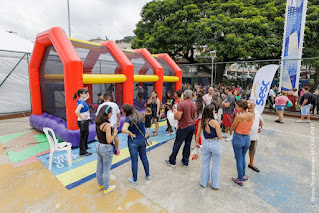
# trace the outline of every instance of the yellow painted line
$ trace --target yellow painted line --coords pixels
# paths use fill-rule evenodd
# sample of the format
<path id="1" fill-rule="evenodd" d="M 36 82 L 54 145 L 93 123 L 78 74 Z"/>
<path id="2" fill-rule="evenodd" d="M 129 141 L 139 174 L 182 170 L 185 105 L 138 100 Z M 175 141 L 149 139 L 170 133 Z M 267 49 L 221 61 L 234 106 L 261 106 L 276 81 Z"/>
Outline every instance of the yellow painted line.
<path id="1" fill-rule="evenodd" d="M 97 46 L 101 46 L 101 44 L 93 42 L 86 41 L 78 39 L 73 38 L 69 38 L 72 43 L 72 41 L 75 42 L 84 43 L 85 44 Z"/>
<path id="2" fill-rule="evenodd" d="M 63 185 L 66 186 L 82 179 L 96 172 L 97 160 L 95 160 L 91 162 L 71 170 L 63 173 L 56 176 Z M 112 165 L 117 163 L 129 157 L 131 157 L 130 156 L 128 148 L 127 146 L 126 148 L 122 149 L 120 154 L 119 156 L 113 155 Z M 154 146 L 154 145 L 159 144 L 153 140 L 153 144 L 147 148 Z"/>
<path id="3" fill-rule="evenodd" d="M 166 125 L 167 125 L 167 121 L 165 120 L 166 121 L 159 122 L 159 127 Z M 155 124 L 154 123 L 151 127 L 152 129 L 155 128 Z"/>

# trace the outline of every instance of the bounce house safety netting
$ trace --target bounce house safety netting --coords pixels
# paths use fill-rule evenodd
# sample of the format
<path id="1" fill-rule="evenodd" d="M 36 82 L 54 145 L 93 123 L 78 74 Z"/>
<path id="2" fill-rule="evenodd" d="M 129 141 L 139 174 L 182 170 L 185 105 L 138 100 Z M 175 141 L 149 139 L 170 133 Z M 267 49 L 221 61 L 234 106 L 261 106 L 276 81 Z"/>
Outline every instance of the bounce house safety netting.
<path id="1" fill-rule="evenodd" d="M 63 75 L 63 65 L 54 47 L 52 45 L 46 47 L 45 51 L 40 67 L 39 73 L 40 77 L 40 81 L 41 99 L 43 112 L 46 112 L 53 115 L 66 119 L 65 97 L 64 92 L 64 84 L 63 79 L 49 79 L 45 78 L 45 74 L 58 74 Z"/>

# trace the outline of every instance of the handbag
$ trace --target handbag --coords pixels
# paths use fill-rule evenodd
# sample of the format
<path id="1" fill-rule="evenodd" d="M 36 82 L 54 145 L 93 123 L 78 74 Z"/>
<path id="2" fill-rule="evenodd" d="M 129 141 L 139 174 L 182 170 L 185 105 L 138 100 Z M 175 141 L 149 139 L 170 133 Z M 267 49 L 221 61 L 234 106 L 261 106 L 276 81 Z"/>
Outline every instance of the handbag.
<path id="1" fill-rule="evenodd" d="M 294 105 L 292 103 L 288 98 L 287 107 L 292 107 Z"/>
<path id="2" fill-rule="evenodd" d="M 137 125 L 133 120 L 132 118 L 131 120 L 135 126 L 139 131 L 141 135 L 145 138 L 145 145 L 147 146 L 151 146 L 153 142 L 151 138 L 150 137 L 150 136 L 145 137 L 145 136 Z"/>

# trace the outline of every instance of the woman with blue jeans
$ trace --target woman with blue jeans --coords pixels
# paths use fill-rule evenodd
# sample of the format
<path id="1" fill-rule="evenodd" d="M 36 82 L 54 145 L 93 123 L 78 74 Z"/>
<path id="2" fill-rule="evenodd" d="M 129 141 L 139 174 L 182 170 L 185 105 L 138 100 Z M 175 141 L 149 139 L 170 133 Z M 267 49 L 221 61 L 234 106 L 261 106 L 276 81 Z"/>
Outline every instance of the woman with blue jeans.
<path id="1" fill-rule="evenodd" d="M 132 168 L 133 177 L 129 177 L 129 182 L 133 184 L 133 185 L 137 185 L 138 158 L 139 155 L 146 173 L 146 177 L 149 181 L 151 178 L 149 171 L 149 164 L 146 153 L 145 134 L 145 121 L 143 116 L 134 108 L 129 104 L 124 104 L 121 108 L 122 113 L 126 118 L 123 125 L 122 130 L 123 133 L 128 134 L 128 146 L 131 158 Z"/>
<path id="2" fill-rule="evenodd" d="M 219 188 L 220 164 L 222 152 L 221 146 L 219 141 L 222 137 L 219 122 L 216 120 L 214 120 L 215 112 L 215 108 L 212 103 L 204 108 L 200 125 L 199 125 L 195 140 L 196 146 L 199 147 L 199 141 L 201 130 L 203 130 L 204 138 L 202 149 L 202 164 L 200 184 L 202 187 L 206 187 L 211 175 L 211 186 L 214 190 L 218 190 Z M 212 159 L 212 169 L 210 173 L 210 163 Z"/>
<path id="3" fill-rule="evenodd" d="M 237 178 L 232 178 L 233 182 L 237 183 L 238 185 L 243 186 L 243 181 L 244 181 L 248 180 L 248 176 L 246 176 L 245 171 L 246 164 L 245 160 L 245 156 L 250 146 L 250 133 L 251 129 L 254 119 L 254 115 L 251 113 L 247 111 L 248 105 L 247 101 L 245 100 L 237 100 L 235 105 L 238 112 L 238 113 L 235 118 L 231 128 L 234 132 L 232 143 L 236 161 L 237 172 L 238 174 Z"/>
<path id="4" fill-rule="evenodd" d="M 115 129 L 113 130 L 110 124 L 109 120 L 112 115 L 112 108 L 108 105 L 104 105 L 101 109 L 96 119 L 96 130 L 98 141 L 96 152 L 97 154 L 97 167 L 96 174 L 99 187 L 98 188 L 99 191 L 104 189 L 104 195 L 105 195 L 115 190 L 116 186 L 114 185 L 110 186 L 109 183 L 110 173 L 110 169 L 112 164 L 113 152 L 113 142 L 119 130 Z M 116 148 L 119 150 L 119 147 Z"/>
<path id="5" fill-rule="evenodd" d="M 289 100 L 287 96 L 287 92 L 286 91 L 282 91 L 278 96 L 277 98 L 276 96 L 275 103 L 276 111 L 278 115 L 278 119 L 274 121 L 274 122 L 278 123 L 283 124 L 283 114 Z"/>

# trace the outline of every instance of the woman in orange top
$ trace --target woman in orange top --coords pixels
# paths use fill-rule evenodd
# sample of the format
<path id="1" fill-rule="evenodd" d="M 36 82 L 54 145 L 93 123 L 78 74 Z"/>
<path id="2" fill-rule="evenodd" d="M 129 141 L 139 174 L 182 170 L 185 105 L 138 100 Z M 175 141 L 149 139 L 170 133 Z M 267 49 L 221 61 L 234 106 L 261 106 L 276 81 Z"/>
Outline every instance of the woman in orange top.
<path id="1" fill-rule="evenodd" d="M 237 178 L 232 178 L 232 180 L 236 183 L 241 186 L 243 186 L 243 181 L 249 180 L 247 175 L 246 177 L 245 170 L 246 165 L 245 158 L 246 153 L 250 146 L 250 132 L 254 119 L 254 115 L 251 113 L 247 111 L 248 105 L 247 101 L 245 100 L 237 100 L 236 103 L 236 108 L 238 112 L 237 116 L 236 116 L 232 125 L 231 130 L 234 131 L 232 142 L 234 152 L 236 161 L 236 164 L 238 176 Z"/>

